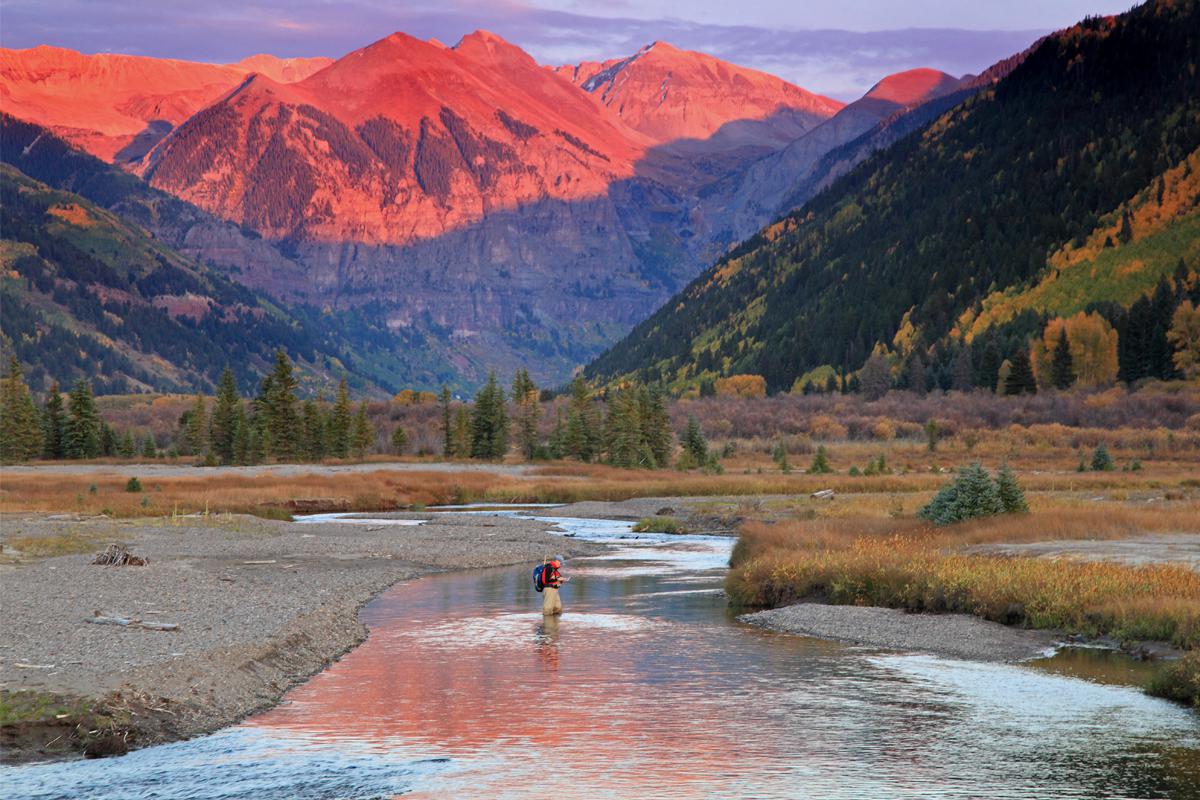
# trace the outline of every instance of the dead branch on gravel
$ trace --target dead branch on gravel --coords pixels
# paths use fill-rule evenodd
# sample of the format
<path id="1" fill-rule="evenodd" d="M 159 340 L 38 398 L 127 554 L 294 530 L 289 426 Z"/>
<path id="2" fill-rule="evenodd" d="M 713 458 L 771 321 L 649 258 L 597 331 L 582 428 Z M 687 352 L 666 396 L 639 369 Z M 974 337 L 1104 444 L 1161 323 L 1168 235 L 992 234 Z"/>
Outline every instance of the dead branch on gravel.
<path id="1" fill-rule="evenodd" d="M 109 566 L 144 566 L 149 562 L 146 558 L 132 554 L 124 545 L 110 544 L 106 550 L 99 554 L 92 560 L 91 564 Z"/>

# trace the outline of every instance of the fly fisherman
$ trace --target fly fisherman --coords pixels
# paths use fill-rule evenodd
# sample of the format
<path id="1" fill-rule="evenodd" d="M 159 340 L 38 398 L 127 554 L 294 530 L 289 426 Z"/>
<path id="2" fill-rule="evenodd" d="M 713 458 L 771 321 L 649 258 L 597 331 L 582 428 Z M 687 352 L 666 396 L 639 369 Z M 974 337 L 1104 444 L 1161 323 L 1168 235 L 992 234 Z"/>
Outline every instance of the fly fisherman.
<path id="1" fill-rule="evenodd" d="M 560 570 L 562 566 L 561 560 L 556 558 L 546 561 L 540 566 L 534 569 L 534 581 L 536 590 L 544 594 L 543 611 L 544 616 L 556 616 L 562 614 L 562 606 L 558 588 L 570 578 L 563 577 Z"/>

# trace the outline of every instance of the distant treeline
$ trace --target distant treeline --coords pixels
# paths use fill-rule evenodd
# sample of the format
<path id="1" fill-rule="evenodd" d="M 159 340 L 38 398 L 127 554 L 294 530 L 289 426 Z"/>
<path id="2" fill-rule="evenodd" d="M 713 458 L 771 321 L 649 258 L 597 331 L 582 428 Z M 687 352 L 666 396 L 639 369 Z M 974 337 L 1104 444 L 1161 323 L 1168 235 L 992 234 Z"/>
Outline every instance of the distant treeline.
<path id="1" fill-rule="evenodd" d="M 352 404 L 344 378 L 331 401 L 320 397 L 299 398 L 293 363 L 283 350 L 277 351 L 273 370 L 262 379 L 257 395 L 248 399 L 240 396 L 232 370 L 224 370 L 214 399 L 197 394 L 193 403 L 180 415 L 172 443 L 164 450 L 148 432 L 136 437 L 132 430 L 117 431 L 99 416 L 90 381 L 79 379 L 65 399 L 55 384 L 39 406 L 30 393 L 17 358 L 11 358 L 0 392 L 0 459 L 8 463 L 38 459 L 87 459 L 105 457 L 188 457 L 203 465 L 251 465 L 263 463 L 314 462 L 329 458 L 361 458 L 378 450 L 379 432 L 369 416 L 367 400 Z M 543 393 L 522 368 L 507 394 L 493 372 L 470 404 L 455 402 L 447 386 L 437 395 L 408 391 L 398 394 L 394 402 L 407 406 L 437 401 L 442 457 L 501 460 L 513 450 L 527 460 L 569 458 L 630 468 L 694 467 L 716 470 L 720 467 L 695 420 L 690 421 L 678 460 L 665 393 L 658 387 L 632 386 L 606 391 L 606 402 L 600 402 L 580 377 L 572 383 L 566 410 L 559 409 L 548 435 L 542 434 Z M 385 438 L 394 454 L 404 454 L 411 437 L 401 424 L 392 424 Z"/>

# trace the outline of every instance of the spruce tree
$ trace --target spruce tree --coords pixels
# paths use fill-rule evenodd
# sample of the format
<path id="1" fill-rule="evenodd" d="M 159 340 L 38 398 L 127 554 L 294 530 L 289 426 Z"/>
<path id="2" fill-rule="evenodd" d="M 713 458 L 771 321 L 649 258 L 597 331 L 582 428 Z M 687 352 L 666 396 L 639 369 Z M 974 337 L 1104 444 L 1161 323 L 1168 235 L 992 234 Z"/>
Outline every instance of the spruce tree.
<path id="1" fill-rule="evenodd" d="M 250 446 L 251 430 L 244 406 L 240 402 L 236 409 L 231 464 L 246 465 L 250 464 L 251 450 Z"/>
<path id="2" fill-rule="evenodd" d="M 185 430 L 185 442 L 191 454 L 201 457 L 205 455 L 209 447 L 209 430 L 207 406 L 204 397 L 201 393 L 197 393 L 189 413 Z"/>
<path id="3" fill-rule="evenodd" d="M 324 458 L 327 438 L 325 430 L 325 420 L 315 399 L 309 398 L 304 402 L 302 420 L 303 440 L 302 455 L 305 460 L 317 462 Z"/>
<path id="4" fill-rule="evenodd" d="M 471 439 L 470 454 L 473 459 L 501 460 L 508 451 L 508 420 L 505 404 L 504 392 L 497 382 L 495 373 L 491 372 L 485 385 L 477 392 L 471 418 Z"/>
<path id="5" fill-rule="evenodd" d="M 550 459 L 560 459 L 565 458 L 567 454 L 566 445 L 566 422 L 561 408 L 556 409 L 556 417 L 555 424 L 550 436 L 547 447 Z"/>
<path id="6" fill-rule="evenodd" d="M 642 466 L 640 457 L 643 449 L 643 443 L 638 403 L 635 389 L 624 388 L 617 391 L 608 404 L 608 415 L 606 421 L 606 445 L 609 463 L 615 466 L 627 468 Z"/>
<path id="7" fill-rule="evenodd" d="M 327 450 L 329 455 L 338 458 L 346 458 L 349 452 L 352 415 L 346 378 L 342 377 L 339 383 L 337 394 L 327 422 L 327 435 L 328 439 Z"/>
<path id="8" fill-rule="evenodd" d="M 238 414 L 241 404 L 241 399 L 236 387 L 236 383 L 231 369 L 227 366 L 221 374 L 211 421 L 211 448 L 221 464 L 227 465 L 235 462 L 234 443 Z"/>
<path id="9" fill-rule="evenodd" d="M 44 432 L 38 410 L 31 396 L 18 360 L 11 355 L 7 373 L 0 381 L 0 461 L 8 463 L 25 461 L 36 457 L 42 453 Z"/>
<path id="10" fill-rule="evenodd" d="M 303 443 L 303 432 L 300 416 L 297 409 L 296 384 L 292 362 L 281 347 L 276 353 L 275 365 L 268 382 L 264 382 L 263 404 L 266 413 L 265 430 L 269 443 L 269 452 L 281 461 L 295 460 L 301 454 Z"/>
<path id="11" fill-rule="evenodd" d="M 834 471 L 829 463 L 828 456 L 826 449 L 823 445 L 819 445 L 810 466 L 807 470 L 808 474 L 829 474 Z"/>
<path id="12" fill-rule="evenodd" d="M 1035 394 L 1037 390 L 1036 381 L 1033 374 L 1030 358 L 1027 348 L 1019 347 L 1010 360 L 1010 370 L 1005 380 L 1004 393 L 1008 395 Z"/>
<path id="13" fill-rule="evenodd" d="M 402 425 L 397 425 L 394 430 L 390 438 L 393 447 L 396 451 L 397 455 L 403 455 L 406 446 L 408 441 L 408 437 Z"/>
<path id="14" fill-rule="evenodd" d="M 566 454 L 580 461 L 587 462 L 598 456 L 602 438 L 596 411 L 589 388 L 580 374 L 573 379 L 566 423 L 565 440 Z"/>
<path id="15" fill-rule="evenodd" d="M 954 481 L 940 489 L 931 502 L 918 511 L 918 516 L 940 525 L 949 524 L 975 518 L 991 516 L 1004 512 L 1004 507 L 997 484 L 978 462 L 960 469 Z"/>
<path id="16" fill-rule="evenodd" d="M 157 448 L 154 437 L 150 433 L 146 433 L 141 446 L 141 455 L 145 458 L 153 459 L 157 457 Z"/>
<path id="17" fill-rule="evenodd" d="M 126 430 L 120 440 L 117 450 L 117 454 L 123 458 L 133 458 L 135 454 L 135 444 L 131 430 Z"/>
<path id="18" fill-rule="evenodd" d="M 361 458 L 365 457 L 374 443 L 374 432 L 370 424 L 367 414 L 367 403 L 364 399 L 360 404 L 353 421 L 351 437 L 351 448 L 356 457 Z"/>
<path id="19" fill-rule="evenodd" d="M 654 467 L 669 467 L 674 436 L 671 428 L 665 393 L 659 385 L 653 385 L 645 389 L 645 399 L 643 409 L 642 430 L 644 441 L 654 461 Z"/>
<path id="20" fill-rule="evenodd" d="M 684 452 L 687 457 L 687 462 L 694 466 L 704 466 L 708 460 L 708 445 L 695 415 L 690 414 L 684 436 L 683 443 Z"/>
<path id="21" fill-rule="evenodd" d="M 996 485 L 1003 513 L 1028 513 L 1028 506 L 1022 489 L 1007 462 L 1004 462 L 997 474 Z"/>
<path id="22" fill-rule="evenodd" d="M 87 459 L 97 457 L 100 453 L 100 420 L 96 408 L 90 382 L 81 377 L 68 395 L 67 417 L 64 428 L 64 454 L 67 459 Z"/>
<path id="23" fill-rule="evenodd" d="M 471 429 L 470 414 L 465 406 L 459 405 L 455 411 L 452 435 L 452 445 L 451 452 L 454 457 L 469 457 L 471 453 Z"/>
<path id="24" fill-rule="evenodd" d="M 1115 465 L 1105 443 L 1101 442 L 1095 449 L 1091 461 L 1091 469 L 1094 471 L 1111 471 L 1115 469 Z"/>
<path id="25" fill-rule="evenodd" d="M 1075 383 L 1076 375 L 1070 350 L 1067 332 L 1065 326 L 1061 332 L 1052 355 L 1050 383 L 1055 388 L 1061 390 L 1069 389 Z"/>
<path id="26" fill-rule="evenodd" d="M 63 402 L 59 385 L 56 381 L 52 384 L 46 400 L 42 416 L 43 442 L 43 457 L 49 459 L 61 459 L 65 457 L 64 448 L 64 437 L 65 419 Z"/>
<path id="27" fill-rule="evenodd" d="M 455 456 L 452 435 L 451 394 L 448 386 L 444 384 L 441 391 L 440 398 L 441 414 L 443 438 L 443 455 L 448 458 Z"/>
<path id="28" fill-rule="evenodd" d="M 527 460 L 534 460 L 539 445 L 538 428 L 538 421 L 540 414 L 539 390 L 525 369 L 518 369 L 512 387 L 512 398 L 516 408 L 514 423 L 516 443 L 518 448 Z"/>
<path id="29" fill-rule="evenodd" d="M 101 420 L 99 437 L 100 447 L 100 456 L 107 457 L 117 455 L 118 447 L 118 438 L 112 428 L 105 422 Z"/>

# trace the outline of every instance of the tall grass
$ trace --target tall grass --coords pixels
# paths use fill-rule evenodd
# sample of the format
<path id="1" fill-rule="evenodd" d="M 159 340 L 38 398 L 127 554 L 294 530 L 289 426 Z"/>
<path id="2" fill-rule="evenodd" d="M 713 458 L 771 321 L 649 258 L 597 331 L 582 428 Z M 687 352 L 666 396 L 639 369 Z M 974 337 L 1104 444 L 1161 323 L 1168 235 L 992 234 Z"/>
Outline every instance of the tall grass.
<path id="1" fill-rule="evenodd" d="M 919 611 L 968 613 L 999 622 L 1129 639 L 1161 639 L 1189 649 L 1200 644 L 1200 574 L 1176 565 L 1129 566 L 1125 564 L 963 554 L 956 549 L 963 545 L 999 541 L 1025 541 L 1055 538 L 1121 538 L 1143 532 L 1196 530 L 1197 508 L 1192 503 L 1181 509 L 1062 511 L 1022 518 L 1000 518 L 939 530 L 911 520 L 895 521 L 876 519 L 820 520 L 772 525 L 752 522 L 743 527 L 726 586 L 733 602 L 747 606 L 776 606 L 804 599 L 820 599 L 838 604 L 875 605 Z"/>

